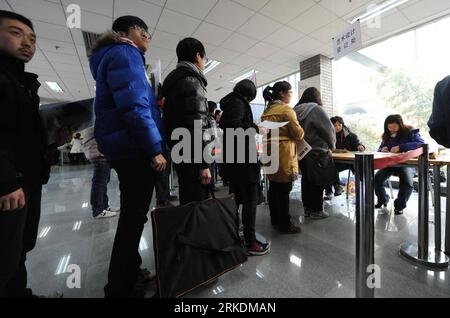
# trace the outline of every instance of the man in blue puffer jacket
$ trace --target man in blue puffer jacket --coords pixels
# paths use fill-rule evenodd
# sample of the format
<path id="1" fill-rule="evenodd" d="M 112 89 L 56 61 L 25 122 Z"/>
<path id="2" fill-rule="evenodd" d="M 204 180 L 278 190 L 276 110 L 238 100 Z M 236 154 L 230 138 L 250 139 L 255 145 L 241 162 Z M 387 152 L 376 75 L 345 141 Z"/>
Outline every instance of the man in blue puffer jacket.
<path id="1" fill-rule="evenodd" d="M 118 174 L 121 194 L 121 212 L 113 248 L 105 293 L 105 297 L 124 297 L 143 296 L 142 290 L 138 293 L 134 287 L 138 277 L 142 261 L 138 249 L 140 240 L 151 202 L 157 172 L 165 170 L 166 162 L 162 154 L 164 146 L 161 115 L 146 74 L 144 54 L 149 49 L 150 37 L 147 25 L 141 19 L 131 16 L 117 18 L 113 25 L 113 32 L 104 34 L 95 45 L 90 61 L 91 70 L 96 82 L 95 114 L 96 112 L 95 135 L 100 151 Z"/>

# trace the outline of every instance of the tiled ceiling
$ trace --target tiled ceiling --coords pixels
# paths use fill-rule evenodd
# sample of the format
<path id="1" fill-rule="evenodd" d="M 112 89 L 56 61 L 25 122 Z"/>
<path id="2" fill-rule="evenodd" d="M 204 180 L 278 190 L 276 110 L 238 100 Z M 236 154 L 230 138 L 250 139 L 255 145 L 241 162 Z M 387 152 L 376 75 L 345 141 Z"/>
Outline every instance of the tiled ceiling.
<path id="1" fill-rule="evenodd" d="M 45 84 L 41 87 L 40 94 L 44 101 L 71 101 L 93 97 L 95 83 L 90 73 L 82 31 L 101 33 L 111 28 L 114 18 L 124 15 L 137 15 L 146 21 L 153 34 L 152 46 L 147 55 L 147 60 L 151 65 L 161 60 L 163 79 L 176 65 L 175 47 L 180 39 L 189 36 L 196 37 L 205 44 L 208 57 L 220 61 L 221 65 L 206 75 L 209 81 L 209 99 L 218 100 L 232 88 L 231 80 L 251 69 L 259 70 L 257 80 L 261 85 L 298 70 L 299 62 L 320 53 L 332 57 L 331 38 L 345 28 L 351 19 L 364 13 L 369 5 L 382 3 L 384 0 L 145 0 L 0 0 L 0 9 L 11 10 L 27 16 L 34 22 L 38 38 L 38 51 L 32 62 L 28 64 L 27 69 L 38 74 L 41 82 L 50 81 L 59 83 L 65 93 L 54 93 Z M 380 27 L 376 29 L 363 25 L 363 41 L 365 45 L 381 40 L 407 29 L 450 14 L 450 1 L 436 0 L 410 0 L 400 6 L 383 14 Z M 81 29 L 67 29 L 66 24 L 66 7 L 70 4 L 79 4 L 82 10 Z"/>

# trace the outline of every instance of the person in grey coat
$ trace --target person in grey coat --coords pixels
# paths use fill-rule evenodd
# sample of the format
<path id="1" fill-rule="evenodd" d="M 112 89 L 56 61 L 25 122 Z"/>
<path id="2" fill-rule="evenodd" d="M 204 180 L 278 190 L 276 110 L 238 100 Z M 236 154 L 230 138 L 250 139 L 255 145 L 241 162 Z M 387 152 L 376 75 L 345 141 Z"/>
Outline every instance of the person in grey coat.
<path id="1" fill-rule="evenodd" d="M 331 151 L 335 150 L 336 140 L 336 135 L 334 127 L 323 108 L 323 104 L 320 93 L 316 88 L 312 87 L 306 90 L 299 102 L 294 109 L 297 115 L 300 125 L 305 129 L 305 140 L 310 144 L 313 149 L 300 164 L 302 188 L 302 199 L 305 210 L 305 216 L 315 219 L 323 219 L 329 216 L 323 209 L 323 194 L 326 182 L 317 182 L 318 177 L 312 174 L 312 168 L 311 164 L 312 160 L 307 160 L 313 156 L 331 156 Z"/>

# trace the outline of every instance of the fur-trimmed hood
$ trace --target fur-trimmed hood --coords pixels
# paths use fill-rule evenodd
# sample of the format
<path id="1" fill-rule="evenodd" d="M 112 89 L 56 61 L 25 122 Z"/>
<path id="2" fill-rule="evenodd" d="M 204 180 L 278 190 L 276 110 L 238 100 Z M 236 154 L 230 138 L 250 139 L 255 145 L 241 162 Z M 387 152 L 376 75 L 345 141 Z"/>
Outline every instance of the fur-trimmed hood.
<path id="1" fill-rule="evenodd" d="M 119 43 L 121 42 L 121 38 L 119 34 L 113 31 L 108 31 L 100 36 L 97 40 L 89 54 L 90 59 L 97 51 L 103 47 Z"/>
<path id="2" fill-rule="evenodd" d="M 90 65 L 91 71 L 95 80 L 97 78 L 97 74 L 98 68 L 103 58 L 109 50 L 113 47 L 117 45 L 129 45 L 135 47 L 141 53 L 143 61 L 143 65 L 145 65 L 145 60 L 144 56 L 137 47 L 132 41 L 126 38 L 122 37 L 117 33 L 113 31 L 109 31 L 100 36 L 100 37 L 96 42 L 89 55 Z"/>

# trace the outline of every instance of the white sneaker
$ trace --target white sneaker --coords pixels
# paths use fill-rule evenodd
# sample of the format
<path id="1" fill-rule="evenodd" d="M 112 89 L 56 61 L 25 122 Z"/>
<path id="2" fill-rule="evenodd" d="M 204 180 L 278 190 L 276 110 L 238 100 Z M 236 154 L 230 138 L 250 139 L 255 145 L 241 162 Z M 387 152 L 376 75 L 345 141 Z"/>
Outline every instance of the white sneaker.
<path id="1" fill-rule="evenodd" d="M 120 208 L 116 208 L 108 207 L 106 210 L 117 214 L 120 213 Z"/>
<path id="2" fill-rule="evenodd" d="M 95 217 L 95 219 L 100 219 L 111 218 L 117 216 L 117 214 L 118 213 L 114 212 L 108 210 L 104 210 L 104 211 Z"/>

